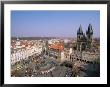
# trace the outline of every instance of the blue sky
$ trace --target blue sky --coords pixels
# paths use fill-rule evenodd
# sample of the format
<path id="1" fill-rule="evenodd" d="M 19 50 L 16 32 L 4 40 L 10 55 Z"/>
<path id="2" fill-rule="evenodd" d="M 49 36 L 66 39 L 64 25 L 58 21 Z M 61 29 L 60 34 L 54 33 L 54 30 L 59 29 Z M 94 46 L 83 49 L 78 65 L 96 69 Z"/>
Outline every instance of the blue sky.
<path id="1" fill-rule="evenodd" d="M 30 37 L 40 37 L 44 36 L 49 37 L 53 36 L 58 37 L 76 37 L 77 33 L 77 31 L 80 25 L 81 25 L 84 32 L 86 32 L 87 29 L 90 22 L 92 24 L 94 33 L 94 37 L 100 37 L 100 11 L 76 11 L 72 10 L 62 11 L 45 11 L 47 10 L 41 11 L 34 10 L 29 11 L 29 10 L 27 11 L 12 11 L 11 14 L 11 36 L 18 36 L 23 37 L 21 36 Z"/>

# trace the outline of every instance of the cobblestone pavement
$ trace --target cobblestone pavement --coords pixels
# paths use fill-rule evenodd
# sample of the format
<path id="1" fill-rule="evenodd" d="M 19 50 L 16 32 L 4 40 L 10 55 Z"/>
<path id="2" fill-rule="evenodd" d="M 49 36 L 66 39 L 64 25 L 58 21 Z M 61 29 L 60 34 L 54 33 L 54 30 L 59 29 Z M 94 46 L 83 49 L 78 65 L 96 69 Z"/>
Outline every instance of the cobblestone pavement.
<path id="1" fill-rule="evenodd" d="M 72 76 L 72 69 L 69 68 L 64 66 L 60 66 L 58 62 L 54 59 L 51 59 L 44 55 L 41 55 L 37 57 L 34 56 L 29 58 L 30 59 L 19 61 L 21 62 L 18 62 L 14 65 L 12 67 L 11 75 L 17 77 L 25 77 L 23 76 L 30 77 L 61 77 Z"/>

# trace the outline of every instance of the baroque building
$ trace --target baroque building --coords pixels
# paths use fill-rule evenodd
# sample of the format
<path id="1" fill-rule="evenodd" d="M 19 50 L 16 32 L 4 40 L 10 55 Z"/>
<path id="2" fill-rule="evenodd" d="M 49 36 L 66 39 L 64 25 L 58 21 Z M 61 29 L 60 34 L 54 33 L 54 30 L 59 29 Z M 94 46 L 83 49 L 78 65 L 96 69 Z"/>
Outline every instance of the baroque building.
<path id="1" fill-rule="evenodd" d="M 77 32 L 77 50 L 81 51 L 86 49 L 90 49 L 91 47 L 92 39 L 93 35 L 93 31 L 92 26 L 93 25 L 89 24 L 88 29 L 86 32 L 86 36 L 82 29 L 82 28 L 81 24 Z"/>

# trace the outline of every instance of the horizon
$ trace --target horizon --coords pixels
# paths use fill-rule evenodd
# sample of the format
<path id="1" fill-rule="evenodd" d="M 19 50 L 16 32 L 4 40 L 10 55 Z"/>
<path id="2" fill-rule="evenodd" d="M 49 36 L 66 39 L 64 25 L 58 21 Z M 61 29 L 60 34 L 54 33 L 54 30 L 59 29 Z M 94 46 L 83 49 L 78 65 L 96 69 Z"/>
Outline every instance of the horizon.
<path id="1" fill-rule="evenodd" d="M 15 37 L 12 36 L 11 38 L 78 38 L 76 37 L 35 37 L 31 36 L 31 37 L 26 36 L 22 37 L 18 36 L 20 37 L 14 36 Z M 101 38 L 99 37 L 93 37 L 93 39 L 96 38 Z"/>

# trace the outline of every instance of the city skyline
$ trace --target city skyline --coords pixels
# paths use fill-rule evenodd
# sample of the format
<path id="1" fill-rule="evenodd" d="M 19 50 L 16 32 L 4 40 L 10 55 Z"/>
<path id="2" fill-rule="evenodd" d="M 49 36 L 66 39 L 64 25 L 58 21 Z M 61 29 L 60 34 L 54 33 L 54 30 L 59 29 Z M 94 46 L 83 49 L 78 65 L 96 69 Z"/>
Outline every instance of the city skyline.
<path id="1" fill-rule="evenodd" d="M 93 28 L 93 33 L 94 31 L 93 37 L 100 37 L 100 11 L 72 11 L 68 10 L 70 11 L 12 11 L 11 14 L 11 36 L 14 37 L 76 37 L 77 35 L 77 31 L 78 29 L 81 24 L 84 34 L 88 28 L 89 24 L 91 24 Z"/>

